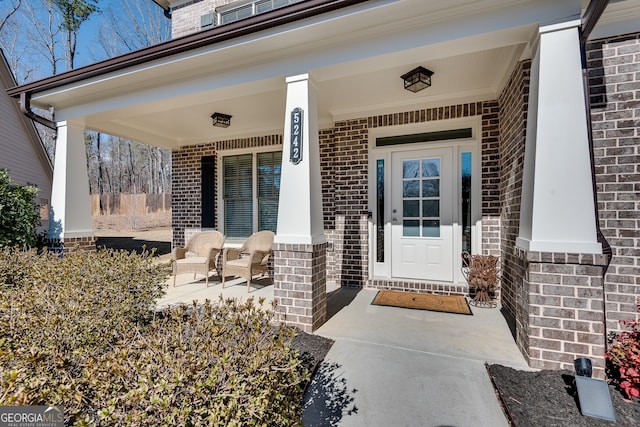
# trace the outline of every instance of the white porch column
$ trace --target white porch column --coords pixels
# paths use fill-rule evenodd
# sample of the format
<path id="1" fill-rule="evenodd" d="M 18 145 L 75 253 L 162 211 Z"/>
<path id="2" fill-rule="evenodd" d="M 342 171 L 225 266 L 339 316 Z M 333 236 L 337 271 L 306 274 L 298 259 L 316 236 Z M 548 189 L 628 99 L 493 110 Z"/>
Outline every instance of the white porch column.
<path id="1" fill-rule="evenodd" d="M 287 95 L 284 132 L 282 169 L 278 213 L 278 224 L 276 242 L 283 243 L 292 243 L 315 244 L 325 242 L 323 222 L 319 145 L 318 138 L 317 111 L 315 91 L 313 83 L 308 74 L 287 77 Z M 302 113 L 301 135 L 292 135 L 292 117 L 295 109 L 300 109 Z M 291 160 L 291 152 L 293 145 L 292 138 L 299 138 L 301 153 L 300 161 L 296 164 Z"/>
<path id="2" fill-rule="evenodd" d="M 84 128 L 76 123 L 65 121 L 58 123 L 51 203 L 50 224 L 47 239 L 62 239 L 65 243 L 93 237 L 94 233 L 90 209 L 90 201 L 89 186 L 84 138 Z"/>
<path id="3" fill-rule="evenodd" d="M 578 29 L 581 20 L 540 27 L 531 68 L 531 75 L 519 237 L 516 242 L 516 246 L 528 251 L 565 253 L 602 254 L 602 248 L 596 237 L 596 223 L 589 148 Z"/>
<path id="4" fill-rule="evenodd" d="M 274 246 L 274 294 L 280 319 L 288 324 L 311 332 L 323 324 L 326 318 L 326 240 L 324 234 L 320 166 L 320 157 L 315 90 L 308 74 L 286 78 L 287 92 L 280 191 L 278 213 L 278 223 Z"/>

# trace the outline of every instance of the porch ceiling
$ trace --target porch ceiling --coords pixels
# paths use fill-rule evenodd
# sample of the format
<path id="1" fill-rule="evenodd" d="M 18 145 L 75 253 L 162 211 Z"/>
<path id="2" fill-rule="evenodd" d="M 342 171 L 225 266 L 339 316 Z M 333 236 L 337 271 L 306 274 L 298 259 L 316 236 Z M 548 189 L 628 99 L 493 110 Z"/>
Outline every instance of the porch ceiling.
<path id="1" fill-rule="evenodd" d="M 87 128 L 170 149 L 182 146 L 232 138 L 281 132 L 284 121 L 286 91 L 285 76 L 308 72 L 316 83 L 320 128 L 329 126 L 336 120 L 495 98 L 517 61 L 527 54 L 526 47 L 539 21 L 575 10 L 575 1 L 541 1 L 456 0 L 426 2 L 419 0 L 366 2 L 358 6 L 242 37 L 35 94 L 31 102 L 38 107 L 54 107 L 56 120 L 76 120 L 84 123 Z M 403 89 L 401 75 L 420 64 L 435 72 L 432 87 L 414 94 Z M 216 111 L 232 115 L 231 127 L 224 129 L 211 126 L 210 115 Z"/>

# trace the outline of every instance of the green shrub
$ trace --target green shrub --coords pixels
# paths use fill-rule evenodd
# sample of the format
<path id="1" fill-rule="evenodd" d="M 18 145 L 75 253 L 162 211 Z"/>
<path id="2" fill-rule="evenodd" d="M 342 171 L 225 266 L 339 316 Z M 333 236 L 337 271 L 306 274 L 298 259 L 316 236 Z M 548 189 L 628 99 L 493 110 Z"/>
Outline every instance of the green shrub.
<path id="1" fill-rule="evenodd" d="M 100 251 L 96 253 L 72 252 L 61 258 L 48 253 L 38 256 L 35 250 L 23 251 L 5 249 L 0 252 L 0 354 L 0 405 L 63 404 L 70 415 L 80 414 L 84 405 L 82 388 L 76 379 L 88 361 L 108 350 L 139 325 L 149 323 L 152 318 L 155 302 L 162 294 L 167 275 L 165 266 L 152 264 L 151 257 L 120 252 Z"/>
<path id="2" fill-rule="evenodd" d="M 292 346 L 293 329 L 273 326 L 274 311 L 255 306 L 252 299 L 242 303 L 232 300 L 176 308 L 159 312 L 152 309 L 166 282 L 166 266 L 152 264 L 151 258 L 123 252 L 71 253 L 59 258 L 50 254 L 6 250 L 0 252 L 0 405 L 64 405 L 67 425 L 142 426 L 172 425 L 285 426 L 301 425 L 303 384 L 310 378 Z"/>
<path id="3" fill-rule="evenodd" d="M 97 358 L 84 372 L 84 381 L 90 384 L 92 407 L 96 408 L 99 424 L 137 426 L 175 425 L 186 426 L 287 426 L 299 424 L 302 410 L 302 381 L 309 378 L 292 348 L 293 331 L 289 328 L 272 326 L 273 312 L 257 308 L 251 299 L 242 304 L 232 300 L 222 301 L 216 307 L 207 301 L 204 306 L 176 309 L 155 320 L 147 332 L 134 331 L 127 342 Z M 85 419 L 91 425 L 95 418 Z"/>
<path id="4" fill-rule="evenodd" d="M 0 169 L 0 247 L 9 246 L 26 246 L 31 247 L 36 244 L 36 228 L 40 223 L 39 215 L 34 200 L 38 190 L 35 186 L 22 186 L 12 183 L 7 169 Z"/>

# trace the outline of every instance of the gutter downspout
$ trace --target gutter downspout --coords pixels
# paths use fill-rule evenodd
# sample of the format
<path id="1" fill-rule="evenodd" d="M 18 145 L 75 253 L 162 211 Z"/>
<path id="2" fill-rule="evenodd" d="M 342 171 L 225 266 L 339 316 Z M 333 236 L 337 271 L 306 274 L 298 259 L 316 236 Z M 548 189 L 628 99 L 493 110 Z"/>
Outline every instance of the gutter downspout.
<path id="1" fill-rule="evenodd" d="M 608 351 L 608 341 L 607 322 L 605 278 L 612 259 L 612 248 L 603 233 L 600 226 L 596 177 L 594 146 L 591 113 L 591 106 L 589 89 L 588 68 L 586 49 L 587 40 L 607 6 L 610 0 L 591 0 L 583 16 L 580 34 L 580 45 L 582 64 L 583 88 L 584 88 L 587 125 L 592 177 L 595 214 L 597 237 L 602 246 L 603 254 L 607 255 L 607 263 L 604 268 L 602 276 L 603 282 L 603 310 L 604 342 L 605 352 Z"/>
<path id="2" fill-rule="evenodd" d="M 38 115 L 32 111 L 30 102 L 31 100 L 31 92 L 21 92 L 19 102 L 21 112 L 26 116 L 32 120 L 41 124 L 53 130 L 57 130 L 57 126 L 55 122 L 44 117 Z"/>

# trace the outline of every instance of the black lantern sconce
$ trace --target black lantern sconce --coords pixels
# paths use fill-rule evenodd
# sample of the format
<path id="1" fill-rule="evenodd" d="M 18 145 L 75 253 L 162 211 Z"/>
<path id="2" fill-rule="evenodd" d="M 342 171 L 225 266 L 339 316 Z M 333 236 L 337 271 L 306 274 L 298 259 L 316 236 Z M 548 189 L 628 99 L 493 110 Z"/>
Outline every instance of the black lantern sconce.
<path id="1" fill-rule="evenodd" d="M 224 128 L 228 128 L 230 125 L 230 121 L 232 117 L 231 115 L 223 114 L 224 113 L 215 112 L 211 117 L 213 121 L 213 126 Z"/>
<path id="2" fill-rule="evenodd" d="M 435 73 L 421 66 L 418 67 L 412 70 L 401 76 L 404 81 L 404 88 L 415 93 L 426 88 L 431 86 L 431 76 Z"/>

